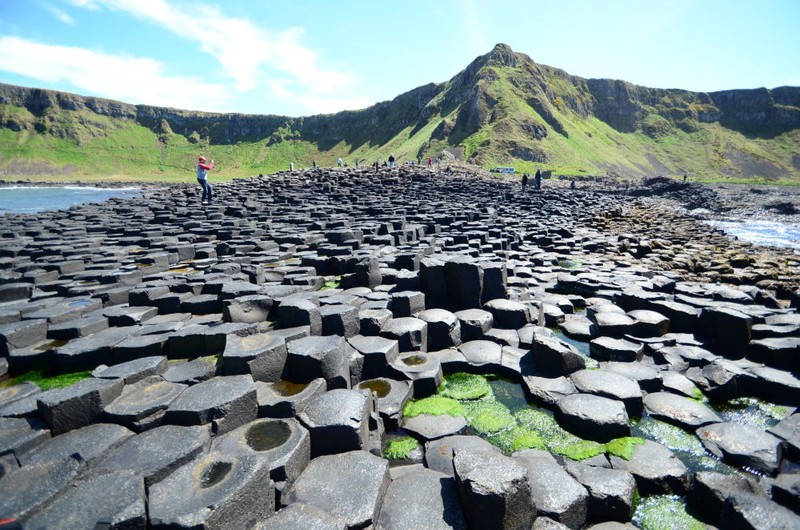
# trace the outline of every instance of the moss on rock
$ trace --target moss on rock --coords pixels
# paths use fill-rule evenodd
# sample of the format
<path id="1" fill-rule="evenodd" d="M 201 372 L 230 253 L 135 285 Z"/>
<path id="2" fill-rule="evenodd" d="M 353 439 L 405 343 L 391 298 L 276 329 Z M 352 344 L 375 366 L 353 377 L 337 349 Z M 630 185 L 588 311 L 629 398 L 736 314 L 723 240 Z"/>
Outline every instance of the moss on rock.
<path id="1" fill-rule="evenodd" d="M 477 375 L 465 373 L 455 373 L 444 378 L 442 385 L 438 389 L 437 393 L 442 396 L 458 400 L 475 400 L 486 396 L 491 392 L 491 388 L 485 377 Z"/>
<path id="2" fill-rule="evenodd" d="M 636 446 L 643 444 L 645 440 L 638 437 L 622 437 L 609 441 L 605 447 L 607 453 L 611 455 L 617 456 L 625 460 L 629 461 L 633 456 Z"/>
<path id="3" fill-rule="evenodd" d="M 408 458 L 410 453 L 421 445 L 415 439 L 409 436 L 405 436 L 400 438 L 392 438 L 387 441 L 386 446 L 383 452 L 384 457 L 390 460 L 400 460 Z"/>
<path id="4" fill-rule="evenodd" d="M 512 428 L 516 425 L 516 421 L 507 407 L 497 401 L 491 400 L 464 403 L 463 406 L 468 424 L 479 433 L 486 434 L 496 433 L 500 431 Z"/>
<path id="5" fill-rule="evenodd" d="M 705 530 L 705 525 L 687 513 L 684 501 L 680 497 L 663 495 L 643 498 L 636 509 L 633 519 L 634 524 L 643 530 Z"/>
<path id="6" fill-rule="evenodd" d="M 453 399 L 441 396 L 436 395 L 418 400 L 412 400 L 407 402 L 403 410 L 404 417 L 413 417 L 421 414 L 440 415 L 446 414 L 456 416 L 464 416 L 464 408 L 461 403 Z"/>

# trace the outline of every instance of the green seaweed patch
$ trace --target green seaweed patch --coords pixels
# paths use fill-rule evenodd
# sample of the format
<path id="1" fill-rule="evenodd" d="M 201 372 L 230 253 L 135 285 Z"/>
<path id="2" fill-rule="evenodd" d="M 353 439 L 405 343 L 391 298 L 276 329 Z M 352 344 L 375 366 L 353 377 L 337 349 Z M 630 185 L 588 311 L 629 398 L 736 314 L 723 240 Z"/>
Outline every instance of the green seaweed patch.
<path id="1" fill-rule="evenodd" d="M 633 520 L 634 524 L 643 530 L 661 530 L 665 529 L 676 530 L 704 530 L 706 526 L 686 512 L 685 502 L 679 497 L 662 495 L 648 497 L 641 500 L 634 514 Z"/>
<path id="2" fill-rule="evenodd" d="M 410 453 L 421 446 L 415 439 L 409 436 L 404 436 L 400 438 L 394 438 L 387 440 L 386 446 L 383 452 L 384 457 L 390 460 L 400 460 L 409 458 Z"/>
<path id="3" fill-rule="evenodd" d="M 463 404 L 464 412 L 469 426 L 478 432 L 484 434 L 491 434 L 514 427 L 516 425 L 516 421 L 507 407 L 496 401 L 476 401 L 474 402 L 468 402 Z"/>
<path id="4" fill-rule="evenodd" d="M 538 434 L 544 442 L 546 449 L 553 453 L 578 461 L 594 457 L 605 452 L 605 446 L 597 442 L 582 439 L 564 430 L 553 417 L 543 411 L 530 409 L 520 411 L 515 415 L 521 426 Z"/>
<path id="5" fill-rule="evenodd" d="M 456 373 L 444 377 L 442 384 L 438 389 L 437 393 L 443 396 L 458 400 L 476 400 L 488 395 L 492 391 L 486 378 L 478 375 L 463 373 Z"/>
<path id="6" fill-rule="evenodd" d="M 708 402 L 708 398 L 703 393 L 700 389 L 696 388 L 692 391 L 692 394 L 691 399 L 692 399 L 699 402 L 704 404 Z"/>
<path id="7" fill-rule="evenodd" d="M 590 440 L 586 440 L 570 435 L 570 437 L 560 440 L 554 440 L 548 444 L 548 448 L 552 453 L 563 456 L 575 461 L 580 461 L 588 459 L 604 453 L 605 449 L 604 445 Z"/>
<path id="8" fill-rule="evenodd" d="M 691 454 L 697 456 L 701 456 L 705 455 L 705 450 L 698 438 L 692 433 L 687 432 L 679 427 L 651 418 L 644 418 L 635 425 L 634 433 L 644 438 L 657 442 L 674 451 Z"/>
<path id="9" fill-rule="evenodd" d="M 529 430 L 522 427 L 517 426 L 511 429 L 502 431 L 492 435 L 488 439 L 489 442 L 501 449 L 504 453 L 509 454 L 526 449 L 533 449 L 546 450 L 546 446 L 540 436 L 535 432 Z"/>
<path id="10" fill-rule="evenodd" d="M 769 403 L 756 398 L 748 397 L 732 399 L 717 406 L 718 410 L 725 420 L 735 423 L 750 425 L 762 429 L 766 429 L 773 426 L 785 417 L 788 412 L 787 408 Z"/>
<path id="11" fill-rule="evenodd" d="M 421 414 L 463 416 L 464 414 L 464 408 L 462 404 L 453 399 L 441 396 L 436 395 L 417 400 L 411 400 L 404 405 L 403 414 L 407 417 L 413 417 Z"/>
<path id="12" fill-rule="evenodd" d="M 4 387 L 11 386 L 25 382 L 30 382 L 35 384 L 43 391 L 58 388 L 64 388 L 80 381 L 91 377 L 91 371 L 83 371 L 61 374 L 49 374 L 40 370 L 33 370 L 12 378 L 5 382 L 0 386 Z"/>
<path id="13" fill-rule="evenodd" d="M 630 462 L 636 447 L 644 443 L 644 439 L 637 437 L 623 437 L 612 440 L 607 443 L 605 448 L 607 453 L 621 458 Z"/>
<path id="14" fill-rule="evenodd" d="M 328 281 L 325 282 L 323 286 L 320 290 L 325 290 L 336 289 L 340 287 L 341 283 L 341 277 L 337 277 L 332 280 Z"/>

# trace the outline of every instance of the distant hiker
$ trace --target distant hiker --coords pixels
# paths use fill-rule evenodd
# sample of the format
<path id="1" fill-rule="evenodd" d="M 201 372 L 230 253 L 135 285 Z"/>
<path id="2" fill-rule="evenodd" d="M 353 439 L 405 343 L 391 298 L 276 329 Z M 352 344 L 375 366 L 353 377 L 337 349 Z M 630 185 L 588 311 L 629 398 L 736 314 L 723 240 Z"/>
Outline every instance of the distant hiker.
<path id="1" fill-rule="evenodd" d="M 430 156 L 427 161 L 427 164 L 428 168 L 431 168 L 433 163 L 433 160 Z"/>
<path id="2" fill-rule="evenodd" d="M 395 156 L 392 154 L 391 153 L 388 159 L 389 165 L 389 167 L 394 167 L 395 165 Z"/>
<path id="3" fill-rule="evenodd" d="M 379 160 L 376 160 L 373 165 L 375 172 L 378 173 L 379 169 Z"/>
<path id="4" fill-rule="evenodd" d="M 529 177 L 527 173 L 523 173 L 521 182 L 522 184 L 522 191 L 524 194 L 527 184 L 528 186 Z"/>
<path id="5" fill-rule="evenodd" d="M 343 163 L 343 161 L 341 157 L 339 157 L 337 161 L 337 165 L 338 167 L 342 167 Z"/>
<path id="6" fill-rule="evenodd" d="M 575 189 L 576 187 L 576 181 L 573 179 L 570 184 L 570 189 Z"/>
<path id="7" fill-rule="evenodd" d="M 534 177 L 534 188 L 537 190 L 541 189 L 542 177 L 541 171 L 538 168 L 537 170 Z"/>
<path id="8" fill-rule="evenodd" d="M 208 171 L 214 167 L 214 162 L 212 159 L 209 164 L 206 164 L 206 158 L 203 156 L 199 156 L 197 167 L 197 179 L 203 191 L 202 190 L 201 204 L 211 204 L 213 197 L 213 187 L 207 182 L 208 175 Z"/>
<path id="9" fill-rule="evenodd" d="M 317 165 L 316 160 L 313 160 L 312 162 L 312 166 L 315 170 L 317 167 Z"/>
<path id="10" fill-rule="evenodd" d="M 290 171 L 294 171 L 294 163 L 292 162 L 290 162 Z"/>
<path id="11" fill-rule="evenodd" d="M 689 175 L 685 174 L 683 176 L 683 182 L 686 182 L 688 178 L 688 176 Z"/>

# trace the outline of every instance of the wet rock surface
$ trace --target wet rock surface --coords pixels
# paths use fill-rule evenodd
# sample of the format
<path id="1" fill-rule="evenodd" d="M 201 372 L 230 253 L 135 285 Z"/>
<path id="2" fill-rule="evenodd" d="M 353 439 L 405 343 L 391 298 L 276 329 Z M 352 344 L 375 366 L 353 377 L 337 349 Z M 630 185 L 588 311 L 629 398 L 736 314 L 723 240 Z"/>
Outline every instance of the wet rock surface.
<path id="1" fill-rule="evenodd" d="M 0 225 L 0 362 L 11 378 L 36 368 L 53 374 L 90 370 L 87 380 L 45 391 L 30 382 L 0 388 L 0 492 L 0 505 L 27 527 L 189 527 L 322 528 L 479 527 L 572 528 L 631 523 L 634 495 L 696 495 L 712 508 L 697 511 L 707 524 L 758 526 L 761 513 L 772 523 L 797 527 L 797 466 L 800 461 L 800 361 L 800 257 L 788 250 L 758 248 L 732 239 L 673 205 L 735 211 L 725 192 L 661 182 L 645 184 L 648 193 L 551 185 L 523 195 L 515 183 L 481 179 L 458 170 L 437 172 L 407 166 L 379 171 L 315 169 L 218 184 L 219 203 L 202 207 L 194 186 L 172 186 L 138 196 L 32 215 L 4 215 Z M 505 454 L 472 431 L 475 408 L 443 416 L 432 413 L 403 417 L 408 402 L 432 396 L 454 372 L 500 375 L 523 387 L 532 404 L 553 414 L 565 437 L 576 435 L 581 450 L 544 452 L 528 434 L 520 439 L 539 451 Z M 413 434 L 422 458 L 411 471 L 391 473 L 382 452 L 385 433 Z M 605 444 L 636 431 L 632 424 L 661 420 L 667 435 L 612 452 Z M 756 398 L 774 415 L 767 423 L 718 406 L 722 401 Z M 714 472 L 682 462 L 690 447 Z M 492 441 L 509 432 L 487 427 Z"/>

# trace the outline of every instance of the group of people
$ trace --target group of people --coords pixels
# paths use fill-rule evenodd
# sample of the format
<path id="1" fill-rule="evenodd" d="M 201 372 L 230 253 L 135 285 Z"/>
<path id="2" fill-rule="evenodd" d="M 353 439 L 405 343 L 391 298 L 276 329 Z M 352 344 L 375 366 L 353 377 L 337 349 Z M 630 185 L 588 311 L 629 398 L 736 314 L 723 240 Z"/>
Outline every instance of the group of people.
<path id="1" fill-rule="evenodd" d="M 541 171 L 538 168 L 533 178 L 533 183 L 534 189 L 538 190 L 541 189 L 542 177 Z M 523 173 L 522 178 L 522 192 L 524 193 L 529 182 L 529 177 L 528 173 Z"/>

